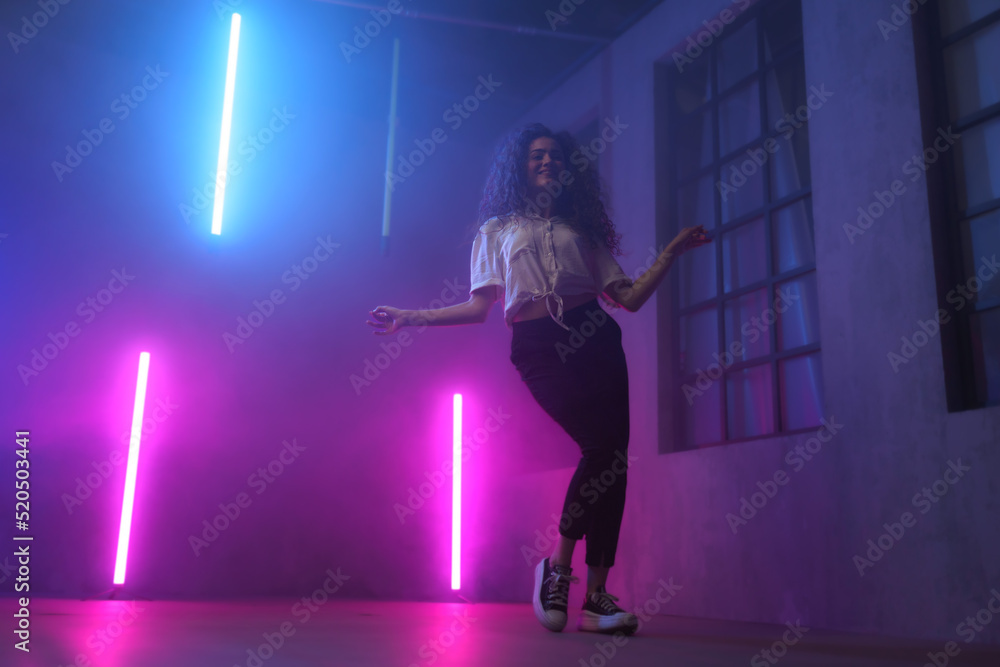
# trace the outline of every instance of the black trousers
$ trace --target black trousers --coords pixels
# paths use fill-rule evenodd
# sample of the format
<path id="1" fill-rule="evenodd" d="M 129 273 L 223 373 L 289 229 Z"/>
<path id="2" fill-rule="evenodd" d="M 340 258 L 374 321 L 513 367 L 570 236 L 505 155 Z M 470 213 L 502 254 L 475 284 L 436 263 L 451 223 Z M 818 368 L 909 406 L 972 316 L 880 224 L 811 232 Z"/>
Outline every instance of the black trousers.
<path id="1" fill-rule="evenodd" d="M 551 317 L 513 323 L 511 360 L 537 402 L 579 445 L 582 456 L 568 488 L 559 527 L 560 534 L 571 539 L 586 539 L 586 565 L 610 567 L 614 564 L 626 496 L 627 449 L 629 436 L 629 411 L 627 366 L 621 343 L 621 330 L 613 318 L 607 315 L 596 300 L 565 312 L 564 321 L 571 330 L 562 329 Z"/>

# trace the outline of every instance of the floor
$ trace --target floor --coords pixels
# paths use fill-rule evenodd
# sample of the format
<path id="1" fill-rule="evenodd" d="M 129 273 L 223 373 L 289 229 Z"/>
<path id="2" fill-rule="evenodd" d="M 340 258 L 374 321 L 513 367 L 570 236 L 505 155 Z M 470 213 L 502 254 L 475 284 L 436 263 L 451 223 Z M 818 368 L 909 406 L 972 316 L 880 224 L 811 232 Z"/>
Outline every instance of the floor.
<path id="1" fill-rule="evenodd" d="M 928 653 L 937 655 L 938 667 L 997 667 L 1000 663 L 1000 647 L 978 647 L 961 644 L 956 658 L 945 655 L 943 641 L 919 642 L 889 639 L 779 626 L 657 616 L 644 623 L 636 635 L 629 638 L 580 633 L 571 625 L 559 635 L 545 630 L 535 621 L 530 605 L 396 602 L 279 600 L 210 602 L 87 600 L 31 600 L 29 654 L 14 649 L 10 628 L 4 628 L 0 665 L 43 667 L 192 667 L 388 666 L 411 667 L 466 665 L 481 667 L 545 667 L 714 666 L 855 666 L 872 667 L 932 664 Z M 11 615 L 4 612 L 5 624 L 12 624 Z"/>

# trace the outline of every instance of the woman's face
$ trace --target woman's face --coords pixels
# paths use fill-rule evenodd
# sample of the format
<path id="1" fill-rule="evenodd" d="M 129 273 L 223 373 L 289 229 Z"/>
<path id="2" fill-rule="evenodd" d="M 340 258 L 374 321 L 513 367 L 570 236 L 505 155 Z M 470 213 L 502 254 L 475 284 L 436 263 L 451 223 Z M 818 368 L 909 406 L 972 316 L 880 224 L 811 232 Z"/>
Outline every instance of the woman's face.
<path id="1" fill-rule="evenodd" d="M 532 194 L 539 192 L 548 187 L 549 191 L 553 193 L 557 191 L 554 187 L 558 180 L 559 175 L 565 170 L 565 159 L 558 143 L 552 137 L 541 137 L 534 140 L 529 147 L 527 165 L 527 183 Z"/>

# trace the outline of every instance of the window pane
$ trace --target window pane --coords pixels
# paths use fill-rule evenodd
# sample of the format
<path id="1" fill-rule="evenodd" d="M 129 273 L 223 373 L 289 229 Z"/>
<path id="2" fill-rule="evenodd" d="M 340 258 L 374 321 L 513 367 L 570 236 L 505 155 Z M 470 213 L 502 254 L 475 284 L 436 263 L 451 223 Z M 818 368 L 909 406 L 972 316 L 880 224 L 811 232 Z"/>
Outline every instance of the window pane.
<path id="1" fill-rule="evenodd" d="M 801 0 L 792 0 L 783 2 L 770 2 L 765 11 L 763 19 L 763 25 L 765 56 L 766 62 L 771 62 L 772 56 L 781 52 L 790 47 L 801 45 L 802 37 Z"/>
<path id="2" fill-rule="evenodd" d="M 724 155 L 746 144 L 760 135 L 760 104 L 758 88 L 758 83 L 754 81 L 726 98 L 719 103 L 719 149 L 720 155 Z"/>
<path id="3" fill-rule="evenodd" d="M 819 425 L 822 417 L 823 395 L 820 353 L 808 355 L 786 359 L 779 362 L 779 389 L 783 430 L 795 430 Z"/>
<path id="4" fill-rule="evenodd" d="M 964 222 L 962 226 L 962 242 L 966 271 L 966 278 L 970 278 L 977 272 L 982 272 L 982 278 L 987 279 L 979 285 L 978 301 L 988 302 L 994 299 L 1000 299 L 1000 278 L 989 265 L 994 257 L 1000 257 L 1000 209 L 991 212 Z"/>
<path id="5" fill-rule="evenodd" d="M 684 375 L 691 375 L 707 368 L 714 360 L 711 353 L 718 352 L 717 311 L 714 307 L 680 317 L 681 367 Z"/>
<path id="6" fill-rule="evenodd" d="M 774 432 L 772 395 L 771 363 L 761 365 L 727 375 L 726 387 L 728 438 L 733 439 L 750 437 Z"/>
<path id="7" fill-rule="evenodd" d="M 815 246 L 811 202 L 811 198 L 807 197 L 774 212 L 772 216 L 772 242 L 775 273 L 780 274 L 806 264 L 815 262 Z"/>
<path id="8" fill-rule="evenodd" d="M 994 308 L 988 311 L 970 314 L 970 324 L 972 331 L 972 342 L 977 393 L 979 400 L 984 403 L 996 404 L 1000 399 L 1000 345 L 996 342 L 1000 340 L 1000 308 Z"/>
<path id="9" fill-rule="evenodd" d="M 769 325 L 764 323 L 762 318 L 769 310 L 766 289 L 760 289 L 726 302 L 725 309 L 725 334 L 726 351 L 733 350 L 732 342 L 739 341 L 742 345 L 745 353 L 735 361 L 744 361 L 771 353 Z"/>
<path id="10" fill-rule="evenodd" d="M 682 226 L 704 225 L 706 229 L 714 228 L 715 217 L 714 210 L 713 175 L 709 173 L 697 179 L 681 186 L 678 192 L 679 216 Z"/>
<path id="11" fill-rule="evenodd" d="M 806 104 L 806 90 L 804 60 L 801 56 L 788 59 L 766 74 L 767 88 L 767 126 L 778 132 L 798 131 L 797 126 L 806 121 L 806 117 L 796 118 L 796 114 L 800 107 Z M 802 116 L 807 112 L 801 111 Z"/>
<path id="12" fill-rule="evenodd" d="M 714 157 L 714 147 L 712 134 L 711 109 L 691 117 L 682 123 L 678 136 L 677 167 L 679 178 L 684 179 L 689 174 L 710 164 Z"/>
<path id="13" fill-rule="evenodd" d="M 790 135 L 787 134 L 777 137 L 778 147 L 769 160 L 770 171 L 771 199 L 775 200 L 797 191 L 810 185 L 810 172 L 807 131 L 796 131 Z"/>
<path id="14" fill-rule="evenodd" d="M 766 323 L 776 317 L 779 323 L 778 330 L 778 350 L 787 350 L 819 341 L 818 303 L 816 293 L 816 275 L 814 271 L 795 279 L 779 284 L 775 289 L 774 315 L 768 313 L 763 321 Z"/>
<path id="15" fill-rule="evenodd" d="M 681 306 L 688 306 L 716 296 L 716 255 L 713 244 L 708 244 L 682 254 L 680 261 L 680 280 Z"/>
<path id="16" fill-rule="evenodd" d="M 721 181 L 717 187 L 719 193 L 722 222 L 726 223 L 761 208 L 763 204 L 763 170 L 745 153 L 730 162 L 723 164 L 721 171 Z M 769 158 L 773 161 L 774 157 Z"/>
<path id="17" fill-rule="evenodd" d="M 1000 9 L 1000 0 L 947 0 L 939 3 L 942 32 L 943 37 L 949 35 L 996 10 Z"/>
<path id="18" fill-rule="evenodd" d="M 746 223 L 734 230 L 723 235 L 724 291 L 728 292 L 753 283 L 767 277 L 766 246 L 763 219 L 759 218 Z"/>
<path id="19" fill-rule="evenodd" d="M 711 97 L 710 79 L 709 75 L 712 56 L 710 51 L 695 59 L 690 63 L 686 63 L 676 80 L 674 91 L 675 95 L 674 99 L 675 107 L 681 114 L 687 114 L 708 101 Z"/>
<path id="20" fill-rule="evenodd" d="M 998 76 L 998 63 L 1000 63 L 1000 21 L 944 49 L 944 56 L 950 116 L 953 121 L 1000 101 L 1000 76 Z"/>
<path id="21" fill-rule="evenodd" d="M 718 70 L 718 84 L 720 93 L 725 90 L 757 69 L 757 51 L 756 20 L 752 20 L 743 27 L 729 35 L 724 35 L 723 40 L 720 44 L 718 54 L 719 63 Z"/>
<path id="22" fill-rule="evenodd" d="M 958 173 L 960 209 L 964 210 L 1000 197 L 1000 118 L 995 118 L 990 121 L 964 131 L 955 145 L 957 153 L 956 165 Z"/>
<path id="23" fill-rule="evenodd" d="M 701 445 L 713 443 L 723 440 L 721 415 L 721 383 L 714 380 L 708 388 L 703 390 L 694 385 L 689 385 L 685 391 L 688 398 L 682 403 L 685 439 L 686 443 L 694 445 Z"/>

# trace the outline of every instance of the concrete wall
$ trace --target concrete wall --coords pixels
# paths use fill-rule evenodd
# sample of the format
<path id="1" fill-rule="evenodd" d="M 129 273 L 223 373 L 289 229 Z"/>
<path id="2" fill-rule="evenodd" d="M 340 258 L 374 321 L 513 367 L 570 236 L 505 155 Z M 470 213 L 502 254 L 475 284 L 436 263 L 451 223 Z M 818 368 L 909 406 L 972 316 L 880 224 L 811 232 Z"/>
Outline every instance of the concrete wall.
<path id="1" fill-rule="evenodd" d="M 811 436 L 798 434 L 665 455 L 658 454 L 657 403 L 671 398 L 657 394 L 656 305 L 652 300 L 640 313 L 615 315 L 623 328 L 631 376 L 633 465 L 619 558 L 608 585 L 631 607 L 653 600 L 662 579 L 682 587 L 660 613 L 776 623 L 800 621 L 807 626 L 949 640 L 1000 641 L 996 626 L 974 631 L 958 625 L 984 607 L 1000 580 L 995 478 L 1000 462 L 1000 408 L 947 413 L 940 339 L 936 337 L 896 373 L 886 357 L 938 310 L 925 177 L 911 182 L 902 165 L 922 148 L 912 24 L 884 36 L 876 23 L 892 15 L 892 2 L 803 1 L 806 84 L 826 87 L 833 95 L 809 122 L 825 416 L 844 428 L 797 472 L 785 462 L 786 454 Z M 642 265 L 655 239 L 653 64 L 705 27 L 703 21 L 744 3 L 667 1 L 524 117 L 558 127 L 572 127 L 589 108 L 629 125 L 601 159 L 601 170 L 611 189 L 614 218 L 624 238 L 626 273 Z M 842 227 L 898 178 L 906 189 L 875 224 L 851 242 Z M 791 478 L 735 535 L 725 517 L 779 470 Z M 860 574 L 856 559 L 907 511 L 913 520 L 889 551 Z M 523 479 L 524 489 L 553 488 L 546 500 L 557 511 L 569 469 Z M 935 503 L 915 504 L 913 498 L 960 461 L 967 468 Z M 573 565 L 584 569 L 582 545 Z M 525 544 L 538 538 L 523 532 Z"/>

